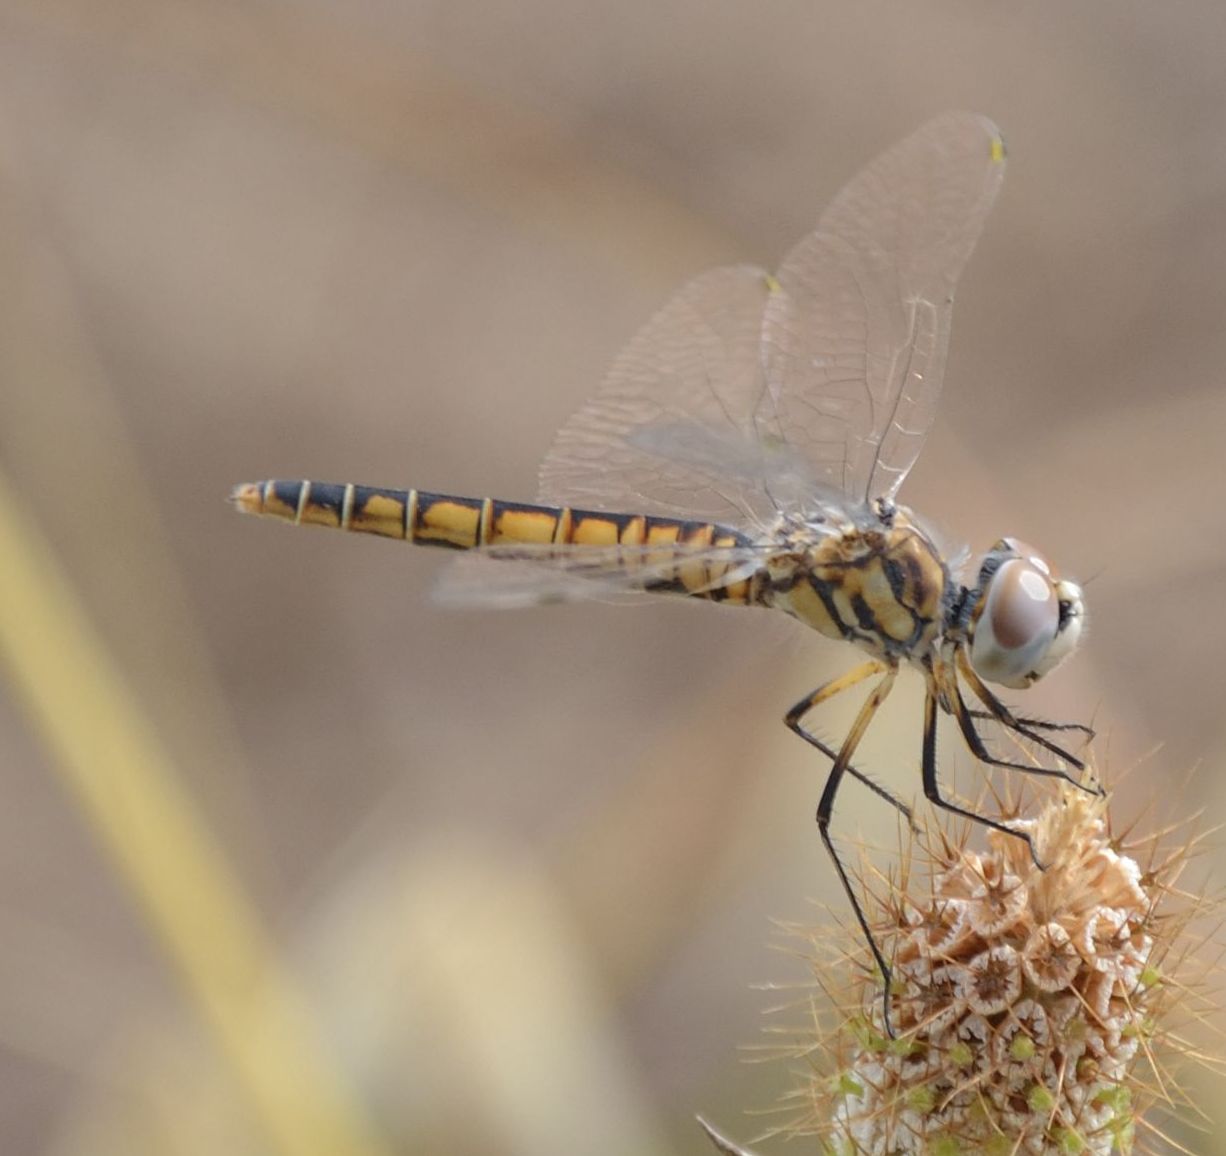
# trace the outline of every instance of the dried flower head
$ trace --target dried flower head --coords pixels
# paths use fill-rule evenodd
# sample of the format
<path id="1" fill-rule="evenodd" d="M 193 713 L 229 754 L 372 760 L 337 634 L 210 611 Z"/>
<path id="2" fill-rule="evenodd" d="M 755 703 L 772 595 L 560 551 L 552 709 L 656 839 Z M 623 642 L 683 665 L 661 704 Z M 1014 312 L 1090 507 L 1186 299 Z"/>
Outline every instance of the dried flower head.
<path id="1" fill-rule="evenodd" d="M 893 959 L 892 1019 L 898 1038 L 885 1034 L 869 968 L 859 967 L 846 1015 L 804 1054 L 821 1059 L 806 1077 L 804 1118 L 786 1131 L 818 1134 L 829 1156 L 952 1156 L 1030 1154 L 1065 1156 L 1134 1152 L 1143 1112 L 1155 1100 L 1175 1102 L 1179 1096 L 1163 1067 L 1162 1055 L 1176 1045 L 1166 1015 L 1172 1004 L 1191 1000 L 1178 975 L 1185 927 L 1198 908 L 1195 897 L 1175 898 L 1176 879 L 1187 859 L 1187 845 L 1160 859 L 1157 838 L 1129 848 L 1110 836 L 1104 799 L 1068 790 L 1038 810 L 1037 817 L 1011 824 L 1031 835 L 1045 869 L 1037 868 L 1024 841 L 991 831 L 984 854 L 943 838 L 940 852 L 919 845 L 929 868 L 923 889 L 914 862 L 876 896 L 877 930 Z M 829 993 L 840 985 L 825 962 L 817 968 L 819 984 Z"/>

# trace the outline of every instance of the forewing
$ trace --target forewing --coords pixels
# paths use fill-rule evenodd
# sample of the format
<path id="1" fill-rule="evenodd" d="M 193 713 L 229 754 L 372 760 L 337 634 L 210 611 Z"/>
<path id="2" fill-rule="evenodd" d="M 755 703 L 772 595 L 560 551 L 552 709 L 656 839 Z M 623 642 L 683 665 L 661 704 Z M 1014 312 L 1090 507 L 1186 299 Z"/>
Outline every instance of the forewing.
<path id="1" fill-rule="evenodd" d="M 653 584 L 674 582 L 684 567 L 689 593 L 710 592 L 746 580 L 763 562 L 763 548 L 750 545 L 685 548 L 654 545 L 614 546 L 527 544 L 504 543 L 471 550 L 457 557 L 443 574 L 435 591 L 435 600 L 451 606 L 510 608 L 574 601 L 611 600 L 627 595 L 650 593 Z"/>
<path id="2" fill-rule="evenodd" d="M 771 281 L 763 269 L 739 266 L 715 269 L 694 279 L 677 292 L 621 352 L 595 396 L 562 427 L 540 470 L 540 501 L 592 509 L 654 513 L 740 524 L 772 516 L 771 479 L 806 465 L 775 438 L 763 440 L 754 420 L 764 388 L 761 353 L 763 313 Z"/>
<path id="3" fill-rule="evenodd" d="M 943 376 L 955 285 L 980 233 L 1004 174 L 1004 146 L 997 128 L 987 119 L 962 112 L 940 116 L 875 160 L 843 189 L 820 219 L 817 229 L 787 254 L 764 309 L 764 350 L 766 385 L 757 415 L 759 427 L 774 429 L 811 464 L 812 475 L 854 503 L 894 495 L 917 456 L 934 417 Z"/>

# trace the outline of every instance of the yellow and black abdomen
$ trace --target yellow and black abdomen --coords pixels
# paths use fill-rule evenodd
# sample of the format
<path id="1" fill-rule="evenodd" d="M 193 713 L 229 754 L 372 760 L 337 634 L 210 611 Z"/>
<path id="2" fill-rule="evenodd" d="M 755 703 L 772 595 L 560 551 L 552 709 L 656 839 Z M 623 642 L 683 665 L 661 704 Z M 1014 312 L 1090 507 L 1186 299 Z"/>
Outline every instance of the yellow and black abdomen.
<path id="1" fill-rule="evenodd" d="M 656 591 L 697 595 L 737 604 L 756 600 L 756 586 L 750 579 L 720 584 L 719 563 L 696 557 L 700 551 L 749 545 L 749 540 L 737 531 L 711 522 L 679 520 L 649 515 L 588 511 L 484 498 L 472 498 L 426 492 L 299 480 L 274 480 L 240 485 L 233 491 L 232 500 L 244 512 L 305 525 L 316 525 L 408 541 L 416 544 L 465 549 L 504 544 L 627 547 L 626 569 L 649 560 L 665 562 L 666 576 L 660 577 L 658 564 L 642 587 Z"/>

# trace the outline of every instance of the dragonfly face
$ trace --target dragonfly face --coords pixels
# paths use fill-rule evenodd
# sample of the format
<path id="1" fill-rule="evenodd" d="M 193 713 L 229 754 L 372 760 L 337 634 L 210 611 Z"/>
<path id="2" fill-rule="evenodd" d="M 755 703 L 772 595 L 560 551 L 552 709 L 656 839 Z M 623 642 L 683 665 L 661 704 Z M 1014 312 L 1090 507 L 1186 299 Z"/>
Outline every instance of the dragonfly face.
<path id="1" fill-rule="evenodd" d="M 637 592 L 681 594 L 730 605 L 775 607 L 826 635 L 868 651 L 868 661 L 810 693 L 786 714 L 787 726 L 833 761 L 817 811 L 819 830 L 885 982 L 884 1027 L 893 1032 L 889 970 L 829 833 L 838 786 L 848 774 L 910 818 L 910 808 L 855 767 L 854 753 L 903 664 L 919 669 L 927 686 L 920 762 L 924 795 L 936 806 L 1030 842 L 1028 834 L 946 798 L 937 779 L 936 734 L 939 716 L 951 715 L 969 750 L 984 763 L 1069 780 L 1084 764 L 1051 736 L 1089 732 L 1087 727 L 1017 717 L 986 685 L 1024 688 L 1054 668 L 1077 644 L 1084 620 L 1081 592 L 1027 545 L 1005 538 L 984 557 L 971 584 L 964 583 L 913 514 L 894 500 L 935 419 L 949 338 L 954 289 L 1004 177 L 1004 145 L 997 128 L 983 117 L 954 112 L 937 118 L 878 158 L 846 186 L 773 274 L 748 265 L 716 269 L 686 284 L 624 349 L 593 398 L 564 424 L 541 468 L 537 503 L 301 481 L 271 481 L 238 486 L 233 500 L 245 512 L 458 549 L 443 595 L 453 602 L 514 606 Z M 876 678 L 844 741 L 830 747 L 803 725 L 807 715 L 836 694 Z M 980 729 L 992 724 L 1054 757 L 1055 766 L 1000 757 Z"/>
<path id="2" fill-rule="evenodd" d="M 1024 689 L 1054 669 L 1075 650 L 1085 624 L 1085 611 L 1080 586 L 1057 577 L 1047 559 L 1018 539 L 1001 539 L 985 556 L 979 568 L 978 588 L 971 601 L 967 632 L 970 643 L 970 661 L 977 673 L 989 682 L 1015 689 Z"/>

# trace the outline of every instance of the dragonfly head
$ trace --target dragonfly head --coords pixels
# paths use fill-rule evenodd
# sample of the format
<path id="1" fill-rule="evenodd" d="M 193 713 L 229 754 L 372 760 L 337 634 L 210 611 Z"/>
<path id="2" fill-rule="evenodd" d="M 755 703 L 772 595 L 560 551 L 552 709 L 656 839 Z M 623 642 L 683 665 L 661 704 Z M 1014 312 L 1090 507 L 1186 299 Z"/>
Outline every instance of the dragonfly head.
<path id="1" fill-rule="evenodd" d="M 1055 668 L 1076 648 L 1086 620 L 1081 588 L 1073 582 L 1059 579 L 1046 559 L 1029 545 L 1011 537 L 999 540 L 982 559 L 968 629 L 971 665 L 987 681 L 1015 689 L 1025 688 Z"/>

